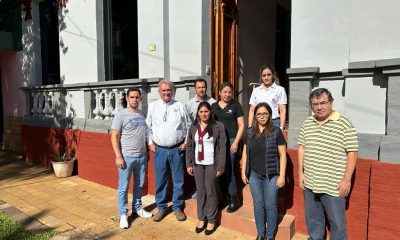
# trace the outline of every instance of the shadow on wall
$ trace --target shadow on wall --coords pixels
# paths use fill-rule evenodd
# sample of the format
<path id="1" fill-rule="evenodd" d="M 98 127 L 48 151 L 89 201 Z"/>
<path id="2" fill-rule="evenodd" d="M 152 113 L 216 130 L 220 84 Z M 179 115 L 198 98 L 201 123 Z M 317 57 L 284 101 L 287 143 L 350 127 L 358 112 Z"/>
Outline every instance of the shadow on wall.
<path id="1" fill-rule="evenodd" d="M 69 10 L 65 8 L 63 8 L 63 14 L 58 14 L 59 32 L 60 33 L 66 29 L 67 27 L 66 23 L 65 22 L 65 16 L 68 14 Z M 64 42 L 62 37 L 60 35 L 59 40 L 59 45 L 64 55 L 68 52 L 68 46 L 66 46 Z"/>
<path id="2" fill-rule="evenodd" d="M 25 86 L 33 84 L 32 81 L 33 80 L 35 76 L 34 75 L 35 71 L 34 70 L 34 64 L 36 59 L 36 55 L 34 49 L 34 38 L 35 34 L 33 28 L 33 23 L 34 22 L 30 21 L 29 22 L 25 22 L 24 27 L 25 27 L 25 31 L 23 31 L 22 40 L 23 50 L 21 54 L 20 61 L 19 59 L 20 63 L 22 78 L 23 82 L 22 81 L 22 86 Z"/>

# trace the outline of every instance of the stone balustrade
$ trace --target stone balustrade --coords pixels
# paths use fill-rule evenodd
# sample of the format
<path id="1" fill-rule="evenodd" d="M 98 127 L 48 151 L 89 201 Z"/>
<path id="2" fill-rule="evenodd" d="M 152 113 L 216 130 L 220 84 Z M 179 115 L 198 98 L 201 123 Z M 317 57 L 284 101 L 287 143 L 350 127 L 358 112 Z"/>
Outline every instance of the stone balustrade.
<path id="1" fill-rule="evenodd" d="M 150 88 L 157 85 L 159 79 L 134 79 L 130 80 L 120 80 L 107 82 L 79 84 L 38 86 L 34 87 L 24 87 L 20 88 L 26 93 L 27 106 L 25 116 L 48 118 L 57 117 L 71 117 L 67 112 L 74 108 L 74 112 L 84 112 L 84 118 L 88 119 L 105 120 L 111 120 L 116 113 L 125 107 L 124 100 L 128 88 L 133 87 L 139 88 L 142 92 L 143 97 L 145 97 Z"/>
<path id="2" fill-rule="evenodd" d="M 120 89 L 114 88 L 116 89 L 100 89 L 92 90 L 93 95 L 95 99 L 96 104 L 94 110 L 93 108 L 94 119 L 100 119 L 109 120 L 113 118 L 117 112 L 124 108 L 125 108 L 124 99 L 126 95 L 128 88 Z"/>
<path id="3" fill-rule="evenodd" d="M 34 116 L 53 116 L 55 105 L 55 101 L 56 101 L 53 94 L 53 91 L 34 91 L 30 93 L 32 105 L 32 108 L 30 108 L 30 114 Z"/>
<path id="4" fill-rule="evenodd" d="M 112 120 L 116 113 L 126 106 L 125 96 L 128 88 L 133 87 L 139 88 L 142 93 L 142 103 L 140 106 L 146 114 L 148 103 L 159 98 L 157 90 L 159 78 L 152 79 L 132 79 L 90 83 L 49 85 L 45 86 L 24 87 L 20 88 L 26 93 L 26 109 L 24 117 L 24 124 L 48 127 L 60 127 L 86 129 L 91 131 L 102 132 L 107 131 Z M 193 87 L 193 81 L 198 77 L 192 77 L 175 83 L 175 88 L 186 91 Z"/>
<path id="5" fill-rule="evenodd" d="M 77 91 L 82 91 L 88 93 L 91 97 L 91 101 L 95 102 L 94 108 L 89 110 L 93 113 L 88 118 L 102 120 L 111 120 L 117 112 L 125 107 L 124 100 L 128 88 L 123 88 L 103 89 L 80 90 L 74 90 Z M 54 117 L 57 113 L 57 112 L 65 98 L 65 93 L 69 93 L 68 89 L 60 89 L 49 90 L 45 89 L 31 91 L 27 91 L 28 104 L 26 115 L 40 117 Z M 65 100 L 67 106 L 73 104 L 69 100 Z M 67 115 L 64 113 L 60 115 Z"/>

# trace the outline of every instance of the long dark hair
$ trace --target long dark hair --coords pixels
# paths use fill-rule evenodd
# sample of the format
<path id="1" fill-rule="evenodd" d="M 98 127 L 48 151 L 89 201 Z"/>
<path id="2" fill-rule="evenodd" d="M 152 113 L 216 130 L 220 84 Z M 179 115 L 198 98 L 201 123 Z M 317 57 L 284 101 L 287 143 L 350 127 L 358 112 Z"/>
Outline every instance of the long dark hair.
<path id="1" fill-rule="evenodd" d="M 205 107 L 210 111 L 210 116 L 207 127 L 207 131 L 210 139 L 211 136 L 213 136 L 212 126 L 216 124 L 216 121 L 213 115 L 211 106 L 208 102 L 204 101 L 205 102 L 201 102 L 198 106 L 196 114 L 196 118 L 194 121 L 193 125 L 197 127 L 199 127 L 200 123 L 199 122 L 199 116 L 198 111 L 199 113 L 200 108 Z"/>
<path id="2" fill-rule="evenodd" d="M 273 135 L 273 132 L 274 128 L 272 122 L 272 110 L 270 106 L 267 103 L 263 102 L 262 102 L 257 104 L 254 110 L 254 111 L 253 130 L 255 131 L 255 135 L 258 136 L 263 134 L 264 135 L 267 137 L 269 137 Z M 256 113 L 258 109 L 262 108 L 262 107 L 266 108 L 269 114 L 268 120 L 264 129 L 261 133 L 259 126 L 259 125 L 257 122 Z"/>
<path id="3" fill-rule="evenodd" d="M 277 71 L 272 66 L 268 64 L 269 65 L 264 65 L 260 68 L 259 72 L 261 84 L 262 82 L 262 73 L 265 69 L 269 69 L 271 71 L 273 78 L 273 82 L 277 84 L 278 86 L 279 84 L 279 79 Z"/>

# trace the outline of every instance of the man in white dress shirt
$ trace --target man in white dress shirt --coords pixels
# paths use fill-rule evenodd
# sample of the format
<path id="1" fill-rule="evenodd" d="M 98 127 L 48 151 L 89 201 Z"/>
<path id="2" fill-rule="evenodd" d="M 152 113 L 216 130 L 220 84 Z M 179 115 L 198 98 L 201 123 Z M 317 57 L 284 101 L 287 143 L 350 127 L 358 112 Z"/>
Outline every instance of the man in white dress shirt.
<path id="1" fill-rule="evenodd" d="M 186 110 L 185 105 L 173 99 L 173 90 L 174 86 L 172 82 L 167 80 L 160 80 L 158 88 L 160 99 L 150 104 L 148 108 L 148 112 L 146 122 L 150 130 L 149 139 L 149 150 L 154 152 L 154 160 L 156 183 L 156 203 L 158 211 L 153 218 L 154 221 L 159 222 L 165 217 L 167 208 L 167 193 L 169 170 L 171 175 L 173 187 L 173 204 L 172 208 L 178 221 L 182 221 L 186 220 L 186 216 L 182 210 L 184 202 L 183 183 L 184 185 L 184 164 L 183 156 L 185 148 L 185 139 L 188 130 L 191 124 L 190 118 Z"/>

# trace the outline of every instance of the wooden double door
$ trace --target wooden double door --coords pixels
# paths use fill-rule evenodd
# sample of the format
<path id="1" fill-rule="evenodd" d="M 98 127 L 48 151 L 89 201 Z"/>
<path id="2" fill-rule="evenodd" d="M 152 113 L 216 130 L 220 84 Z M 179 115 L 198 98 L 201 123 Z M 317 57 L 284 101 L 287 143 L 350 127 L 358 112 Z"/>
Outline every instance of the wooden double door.
<path id="1" fill-rule="evenodd" d="M 222 82 L 228 82 L 232 84 L 235 90 L 234 94 L 236 99 L 238 86 L 237 79 L 238 74 L 237 65 L 238 67 L 237 61 L 238 21 L 238 13 L 237 0 L 210 0 L 211 10 L 210 19 L 211 17 L 211 55 L 210 53 L 211 71 L 212 95 L 218 100 L 218 96 L 219 88 Z"/>

